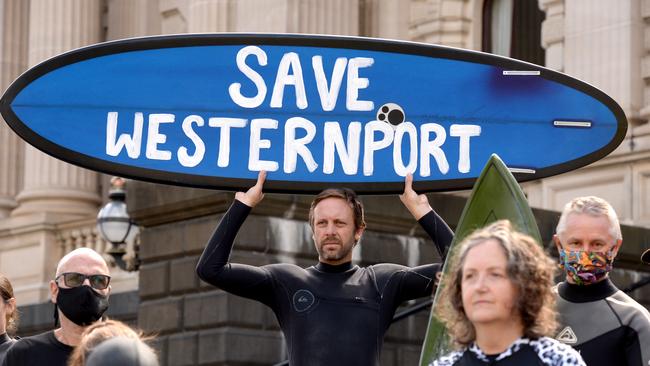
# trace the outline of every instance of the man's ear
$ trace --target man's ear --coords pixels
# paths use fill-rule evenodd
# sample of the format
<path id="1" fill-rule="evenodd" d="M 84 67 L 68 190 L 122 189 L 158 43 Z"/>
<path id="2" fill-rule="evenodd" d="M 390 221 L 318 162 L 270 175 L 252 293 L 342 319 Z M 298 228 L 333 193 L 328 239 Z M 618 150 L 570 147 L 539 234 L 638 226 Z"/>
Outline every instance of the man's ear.
<path id="1" fill-rule="evenodd" d="M 562 247 L 559 236 L 556 234 L 554 234 L 552 238 L 553 241 L 555 245 L 557 250 L 558 250 L 558 254 L 561 250 L 562 252 Z"/>
<path id="2" fill-rule="evenodd" d="M 57 284 L 56 286 L 56 282 L 52 280 L 49 285 L 50 285 L 51 302 L 55 304 L 58 302 L 56 300 L 58 295 L 59 290 Z"/>
<path id="3" fill-rule="evenodd" d="M 355 230 L 355 241 L 358 242 L 360 240 L 363 233 L 365 229 L 365 226 L 362 226 Z"/>
<path id="4" fill-rule="evenodd" d="M 10 298 L 6 304 L 7 304 L 10 311 L 8 312 L 6 312 L 10 315 L 13 314 L 16 310 L 16 301 L 14 297 Z"/>
<path id="5" fill-rule="evenodd" d="M 612 249 L 612 254 L 613 258 L 617 256 L 619 250 L 622 244 L 622 239 L 617 239 L 615 244 Z"/>

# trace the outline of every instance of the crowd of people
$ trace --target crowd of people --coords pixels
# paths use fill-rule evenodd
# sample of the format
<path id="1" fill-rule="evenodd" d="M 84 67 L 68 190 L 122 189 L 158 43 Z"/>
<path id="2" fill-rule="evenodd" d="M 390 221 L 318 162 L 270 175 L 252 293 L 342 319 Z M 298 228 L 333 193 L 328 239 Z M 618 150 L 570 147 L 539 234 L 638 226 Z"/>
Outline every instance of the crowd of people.
<path id="1" fill-rule="evenodd" d="M 352 263 L 352 251 L 359 243 L 366 227 L 363 205 L 354 192 L 348 189 L 327 189 L 315 197 L 309 212 L 309 222 L 318 256 L 318 264 L 307 268 L 285 263 L 255 266 L 230 262 L 230 256 L 237 233 L 254 207 L 262 201 L 265 173 L 261 171 L 256 184 L 245 192 L 238 192 L 232 205 L 219 222 L 197 265 L 197 274 L 203 281 L 231 293 L 261 302 L 273 309 L 285 338 L 291 365 L 378 365 L 384 336 L 398 307 L 405 301 L 432 295 L 436 285 L 442 286 L 441 300 L 435 310 L 447 328 L 454 350 L 433 361 L 431 365 L 550 365 L 623 365 L 650 366 L 650 315 L 646 309 L 615 286 L 608 275 L 623 242 L 618 218 L 610 204 L 598 197 L 579 197 L 567 203 L 561 215 L 553 240 L 565 280 L 554 285 L 557 265 L 534 238 L 520 232 L 507 220 L 497 221 L 475 231 L 450 250 L 453 232 L 431 207 L 426 196 L 413 191 L 411 175 L 407 176 L 401 201 L 433 241 L 442 258 L 449 254 L 449 268 L 439 285 L 437 279 L 442 267 L 437 263 L 413 267 L 384 263 L 361 267 Z M 11 283 L 0 274 L 0 366 L 36 365 L 72 366 L 91 365 L 159 365 L 157 356 L 141 333 L 123 323 L 105 318 L 111 289 L 109 268 L 101 255 L 91 249 L 81 248 L 64 255 L 50 284 L 51 300 L 55 307 L 55 330 L 19 339 L 14 338 L 18 323 L 17 306 Z M 650 262 L 650 250 L 642 255 L 642 261 Z"/>

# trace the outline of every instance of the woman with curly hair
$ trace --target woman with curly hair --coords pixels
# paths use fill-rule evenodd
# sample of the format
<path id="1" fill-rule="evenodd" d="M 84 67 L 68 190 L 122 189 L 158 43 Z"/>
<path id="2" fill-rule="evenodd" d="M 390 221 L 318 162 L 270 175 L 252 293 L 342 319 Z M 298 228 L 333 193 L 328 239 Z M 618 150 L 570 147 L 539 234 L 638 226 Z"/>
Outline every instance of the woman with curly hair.
<path id="1" fill-rule="evenodd" d="M 0 273 L 0 364 L 2 364 L 6 353 L 9 347 L 16 341 L 10 337 L 9 334 L 14 334 L 17 328 L 18 317 L 18 313 L 14 296 L 13 288 L 8 278 Z"/>
<path id="2" fill-rule="evenodd" d="M 143 342 L 142 333 L 134 330 L 124 323 L 116 320 L 108 320 L 96 322 L 85 329 L 82 335 L 80 343 L 76 346 L 68 361 L 68 366 L 101 365 L 115 365 L 128 366 L 132 365 L 149 366 L 157 366 L 158 362 L 157 357 L 152 349 Z M 111 356 L 106 356 L 103 351 L 101 356 L 91 360 L 95 351 L 100 348 L 102 344 L 109 340 L 118 338 L 124 340 L 129 347 L 120 349 L 118 348 L 109 353 Z"/>
<path id="3" fill-rule="evenodd" d="M 553 283 L 554 264 L 534 239 L 513 229 L 509 221 L 503 219 L 476 231 L 461 242 L 459 248 L 451 259 L 451 270 L 444 277 L 441 301 L 436 310 L 439 317 L 446 325 L 454 342 L 461 349 L 433 361 L 434 366 L 500 365 L 545 365 L 549 366 L 572 365 L 585 365 L 579 354 L 571 348 L 549 337 L 557 326 L 554 307 L 554 297 L 551 291 Z"/>

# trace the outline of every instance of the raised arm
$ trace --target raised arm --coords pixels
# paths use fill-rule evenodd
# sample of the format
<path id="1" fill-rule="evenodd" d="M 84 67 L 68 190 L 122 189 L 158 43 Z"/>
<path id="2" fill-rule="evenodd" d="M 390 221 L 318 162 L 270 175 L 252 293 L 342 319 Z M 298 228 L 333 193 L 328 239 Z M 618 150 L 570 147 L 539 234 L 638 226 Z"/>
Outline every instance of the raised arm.
<path id="1" fill-rule="evenodd" d="M 419 194 L 412 189 L 413 176 L 409 173 L 405 178 L 405 186 L 404 193 L 398 197 L 413 216 L 432 239 L 440 255 L 444 261 L 445 257 L 453 239 L 453 233 L 446 223 L 432 208 L 429 203 L 427 196 L 423 194 Z"/>
<path id="2" fill-rule="evenodd" d="M 238 295 L 266 302 L 270 294 L 270 285 L 271 276 L 264 268 L 241 264 L 229 263 L 229 259 L 236 235 L 252 208 L 262 200 L 264 195 L 262 189 L 267 174 L 263 171 L 259 173 L 257 183 L 246 192 L 236 192 L 235 200 L 223 217 L 214 232 L 202 254 L 197 265 L 196 272 L 200 279 L 224 290 Z"/>

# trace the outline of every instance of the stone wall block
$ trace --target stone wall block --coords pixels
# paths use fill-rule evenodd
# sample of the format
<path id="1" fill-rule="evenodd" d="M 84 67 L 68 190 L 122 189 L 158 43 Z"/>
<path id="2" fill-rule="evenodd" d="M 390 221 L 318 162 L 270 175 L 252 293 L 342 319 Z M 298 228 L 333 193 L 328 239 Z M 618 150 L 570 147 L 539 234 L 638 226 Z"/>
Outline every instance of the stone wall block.
<path id="1" fill-rule="evenodd" d="M 183 252 L 182 246 L 184 241 L 183 234 L 183 230 L 179 230 L 179 226 L 182 229 L 182 224 L 168 224 L 168 225 L 152 227 L 141 232 L 141 241 L 143 244 L 140 249 L 140 257 L 144 262 L 156 259 L 170 258 Z"/>
<path id="2" fill-rule="evenodd" d="M 385 342 L 381 350 L 380 363 L 381 366 L 386 366 L 401 365 L 398 363 L 396 363 L 398 345 L 389 342 Z"/>
<path id="3" fill-rule="evenodd" d="M 394 340 L 420 342 L 426 333 L 430 311 L 428 310 L 424 310 L 419 313 L 403 319 L 392 324 L 385 336 L 386 339 Z M 406 309 L 404 306 L 398 309 L 396 313 L 398 313 Z M 423 301 L 423 299 L 417 301 Z"/>
<path id="4" fill-rule="evenodd" d="M 200 218 L 188 222 L 184 229 L 184 239 L 183 246 L 186 254 L 201 254 L 203 250 L 206 246 L 208 241 L 221 219 L 222 215 L 213 215 Z"/>
<path id="5" fill-rule="evenodd" d="M 261 303 L 217 290 L 205 293 L 190 295 L 185 298 L 184 315 L 184 326 L 187 328 L 202 328 L 229 325 L 258 328 L 263 324 L 270 323 L 268 320 L 269 315 L 266 311 L 267 307 Z"/>
<path id="6" fill-rule="evenodd" d="M 268 248 L 271 237 L 270 229 L 268 223 L 270 218 L 250 215 L 246 220 L 240 229 L 235 240 L 235 244 L 238 249 L 247 249 L 251 250 L 264 251 Z"/>
<path id="7" fill-rule="evenodd" d="M 173 260 L 170 263 L 169 279 L 170 289 L 171 293 L 181 293 L 195 290 L 199 285 L 199 280 L 196 271 L 196 267 L 199 257 L 197 256 L 193 256 L 191 257 L 185 257 Z"/>
<path id="8" fill-rule="evenodd" d="M 564 41 L 564 17 L 556 16 L 557 17 L 546 18 L 542 23 L 541 35 L 542 43 L 542 47 L 547 47 L 551 44 Z"/>
<path id="9" fill-rule="evenodd" d="M 155 350 L 157 355 L 160 362 L 160 366 L 165 366 L 169 365 L 172 366 L 174 365 L 167 362 L 168 348 L 168 336 L 155 336 L 148 344 Z"/>
<path id="10" fill-rule="evenodd" d="M 278 332 L 247 329 L 231 328 L 226 327 L 199 332 L 198 361 L 200 365 L 225 364 L 266 365 L 273 364 L 282 361 L 286 358 L 286 354 L 285 347 L 282 336 Z"/>
<path id="11" fill-rule="evenodd" d="M 408 246 L 405 247 L 403 243 L 394 235 L 374 232 L 365 232 L 361 241 L 361 248 L 360 248 L 364 261 L 370 263 L 385 262 L 387 261 L 393 263 L 406 263 L 408 258 L 407 254 Z"/>
<path id="12" fill-rule="evenodd" d="M 185 366 L 194 365 L 197 363 L 198 341 L 198 332 L 185 332 L 183 333 L 176 334 L 169 336 L 168 341 L 167 364 L 177 366 Z"/>
<path id="13" fill-rule="evenodd" d="M 421 352 L 421 346 L 411 345 L 400 345 L 397 351 L 397 360 L 396 365 L 417 365 L 419 361 Z"/>
<path id="14" fill-rule="evenodd" d="M 141 304 L 138 313 L 138 326 L 147 332 L 167 333 L 179 330 L 181 324 L 183 311 L 182 309 L 183 301 L 179 296 L 174 298 L 167 298 L 160 300 L 150 301 L 146 301 Z"/>
<path id="15" fill-rule="evenodd" d="M 169 261 L 163 261 L 150 264 L 143 264 L 140 268 L 139 293 L 141 298 L 145 299 L 153 297 L 161 297 L 166 295 L 169 290 Z"/>

